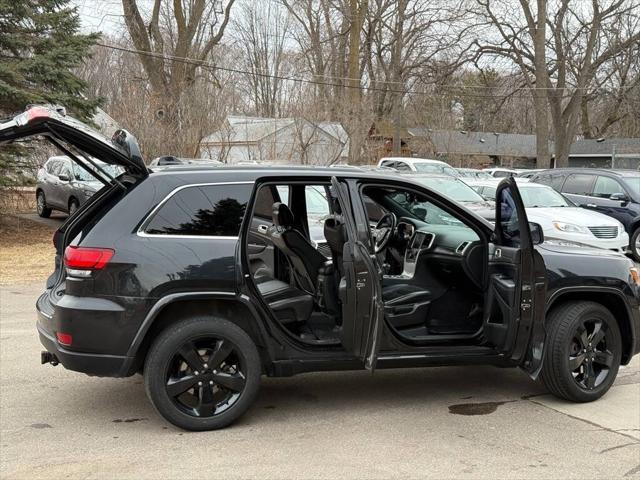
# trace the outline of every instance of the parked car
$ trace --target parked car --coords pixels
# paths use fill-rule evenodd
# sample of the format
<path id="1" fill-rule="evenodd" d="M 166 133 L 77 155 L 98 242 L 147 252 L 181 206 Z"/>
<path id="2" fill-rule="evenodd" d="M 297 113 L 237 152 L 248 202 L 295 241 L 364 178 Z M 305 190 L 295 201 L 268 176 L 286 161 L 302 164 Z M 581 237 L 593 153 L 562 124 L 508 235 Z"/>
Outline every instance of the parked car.
<path id="1" fill-rule="evenodd" d="M 523 179 L 527 179 L 529 180 L 539 172 L 543 170 L 541 169 L 518 169 L 517 172 L 517 178 Z"/>
<path id="2" fill-rule="evenodd" d="M 497 178 L 516 177 L 518 176 L 518 171 L 514 169 L 509 169 L 500 167 L 491 168 L 483 169 L 484 172 L 486 172 L 493 177 Z"/>
<path id="3" fill-rule="evenodd" d="M 36 203 L 37 212 L 40 217 L 48 218 L 54 209 L 72 215 L 96 192 L 105 185 L 96 178 L 101 175 L 90 163 L 84 162 L 86 169 L 76 164 L 67 156 L 54 156 L 49 158 L 37 172 Z M 121 167 L 107 164 L 97 160 L 92 161 L 111 176 L 116 177 L 124 171 Z M 95 175 L 87 171 L 87 169 L 95 171 Z"/>
<path id="4" fill-rule="evenodd" d="M 92 375 L 122 377 L 142 371 L 147 394 L 157 411 L 173 424 L 186 429 L 203 430 L 225 427 L 244 413 L 255 399 L 262 375 L 287 376 L 309 371 L 390 368 L 456 364 L 488 364 L 521 368 L 560 398 L 581 402 L 597 400 L 611 387 L 621 364 L 627 364 L 640 349 L 640 277 L 631 259 L 614 252 L 544 245 L 541 226 L 530 223 L 514 179 L 506 179 L 498 186 L 495 226 L 423 184 L 395 174 L 315 167 L 199 167 L 150 173 L 133 136 L 122 129 L 109 141 L 75 120 L 40 106 L 0 125 L 0 144 L 48 132 L 93 156 L 126 170 L 117 183 L 93 196 L 54 236 L 56 267 L 37 303 L 39 339 L 45 347 L 40 360 Z M 331 254 L 324 255 L 309 241 L 307 194 L 320 189 L 328 201 L 324 232 Z M 372 229 L 365 205 L 373 202 L 384 214 Z M 444 223 L 425 221 L 431 209 L 443 211 Z"/>
<path id="5" fill-rule="evenodd" d="M 580 207 L 604 214 L 614 218 L 623 224 L 630 238 L 629 250 L 636 261 L 640 261 L 640 172 L 633 170 L 614 170 L 574 168 L 546 170 L 538 173 L 531 181 L 547 185 L 562 193 Z"/>
<path id="6" fill-rule="evenodd" d="M 485 218 L 494 216 L 495 208 L 495 201 L 488 201 L 475 190 L 468 185 L 461 179 L 443 175 L 411 174 L 407 174 L 407 176 L 437 192 L 449 199 L 457 202 L 464 206 L 470 210 Z"/>
<path id="7" fill-rule="evenodd" d="M 474 180 L 479 180 L 495 178 L 491 174 L 485 171 L 479 169 L 467 168 L 457 168 L 458 173 L 459 173 L 463 180 L 469 179 Z"/>
<path id="8" fill-rule="evenodd" d="M 622 253 L 626 253 L 629 238 L 622 224 L 615 219 L 599 213 L 578 207 L 562 195 L 551 188 L 542 184 L 530 183 L 519 183 L 519 189 L 529 220 L 542 226 L 545 238 L 561 240 L 587 246 L 606 249 Z M 494 200 L 498 186 L 493 183 L 476 182 L 473 186 L 483 197 Z"/>
<path id="9" fill-rule="evenodd" d="M 411 171 L 425 173 L 443 174 L 455 177 L 461 176 L 458 171 L 445 162 L 437 160 L 419 158 L 403 157 L 383 157 L 378 163 L 378 167 L 388 167 L 403 172 L 407 172 Z"/>
<path id="10" fill-rule="evenodd" d="M 222 162 L 216 160 L 203 158 L 190 158 L 178 157 L 171 155 L 164 155 L 166 156 L 161 156 L 154 159 L 149 163 L 149 168 L 156 170 L 166 168 L 178 167 L 188 165 L 223 165 Z"/>

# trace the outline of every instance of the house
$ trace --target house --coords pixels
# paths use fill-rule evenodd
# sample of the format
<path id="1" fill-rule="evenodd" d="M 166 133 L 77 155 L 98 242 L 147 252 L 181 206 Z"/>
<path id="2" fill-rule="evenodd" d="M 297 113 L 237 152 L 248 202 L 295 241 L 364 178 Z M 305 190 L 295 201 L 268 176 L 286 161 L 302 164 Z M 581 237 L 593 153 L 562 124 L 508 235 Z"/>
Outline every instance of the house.
<path id="1" fill-rule="evenodd" d="M 391 122 L 380 120 L 371 125 L 368 133 L 367 146 L 371 156 L 375 163 L 382 157 L 393 156 L 393 138 L 396 133 L 395 128 Z M 411 134 L 407 128 L 400 128 L 398 133 L 400 137 L 400 141 L 401 151 L 399 156 L 403 156 L 407 157 L 415 155 L 409 145 Z"/>
<path id="2" fill-rule="evenodd" d="M 341 124 L 329 122 L 313 122 L 304 118 L 269 118 L 242 116 L 228 116 L 222 128 L 202 139 L 198 155 L 204 158 L 210 158 L 226 163 L 261 163 L 327 165 L 346 162 L 349 154 L 349 137 Z"/>
<path id="3" fill-rule="evenodd" d="M 536 152 L 536 135 L 484 132 L 478 132 L 450 130 L 434 130 L 422 128 L 409 128 L 411 150 L 415 151 L 415 156 L 433 158 L 445 158 L 451 165 L 459 167 L 474 167 L 501 166 L 513 168 L 535 168 Z"/>
<path id="4" fill-rule="evenodd" d="M 569 167 L 575 167 L 609 168 L 632 169 L 640 169 L 640 138 L 602 138 L 600 139 L 584 139 L 578 140 L 572 144 L 569 156 Z"/>

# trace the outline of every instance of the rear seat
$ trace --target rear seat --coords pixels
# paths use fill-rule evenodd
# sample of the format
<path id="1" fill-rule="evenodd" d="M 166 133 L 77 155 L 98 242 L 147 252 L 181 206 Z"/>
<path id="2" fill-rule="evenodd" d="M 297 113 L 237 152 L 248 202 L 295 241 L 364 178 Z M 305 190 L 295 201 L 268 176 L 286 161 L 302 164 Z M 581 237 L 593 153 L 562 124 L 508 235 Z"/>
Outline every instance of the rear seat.
<path id="1" fill-rule="evenodd" d="M 313 297 L 310 295 L 292 286 L 285 282 L 275 279 L 260 282 L 257 286 L 262 296 L 280 321 L 284 323 L 302 322 L 307 321 L 311 314 L 313 309 Z"/>

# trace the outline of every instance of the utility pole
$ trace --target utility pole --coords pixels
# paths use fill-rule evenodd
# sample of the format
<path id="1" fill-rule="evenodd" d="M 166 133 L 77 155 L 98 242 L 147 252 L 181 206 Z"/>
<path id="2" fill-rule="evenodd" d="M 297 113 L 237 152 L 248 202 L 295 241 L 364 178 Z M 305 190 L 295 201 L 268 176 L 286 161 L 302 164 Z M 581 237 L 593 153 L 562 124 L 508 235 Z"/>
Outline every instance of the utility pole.
<path id="1" fill-rule="evenodd" d="M 402 108 L 404 84 L 402 80 L 402 68 L 401 63 L 403 43 L 404 17 L 407 4 L 407 0 L 398 0 L 398 9 L 396 21 L 395 34 L 396 41 L 394 47 L 392 59 L 392 77 L 393 81 L 391 88 L 395 91 L 393 95 L 394 100 L 393 111 L 393 154 L 400 157 L 402 150 L 402 141 L 401 137 L 403 129 L 403 115 Z"/>

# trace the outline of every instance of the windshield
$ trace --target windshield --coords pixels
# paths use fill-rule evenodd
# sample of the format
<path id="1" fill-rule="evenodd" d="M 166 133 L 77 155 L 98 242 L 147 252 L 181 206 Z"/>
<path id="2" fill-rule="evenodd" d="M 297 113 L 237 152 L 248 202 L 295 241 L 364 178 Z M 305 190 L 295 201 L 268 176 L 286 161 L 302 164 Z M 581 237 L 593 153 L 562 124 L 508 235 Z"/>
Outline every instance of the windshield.
<path id="1" fill-rule="evenodd" d="M 98 181 L 97 178 L 82 168 L 78 166 L 74 166 L 74 171 L 76 180 L 83 181 Z M 117 177 L 124 172 L 124 168 L 120 166 L 116 165 L 102 164 L 98 164 L 102 170 L 106 171 L 110 175 L 113 177 Z M 92 166 L 88 166 L 93 170 L 95 170 Z M 100 175 L 99 171 L 96 175 Z"/>
<path id="2" fill-rule="evenodd" d="M 443 166 L 439 164 L 431 163 L 415 163 L 414 165 L 417 171 L 421 172 L 432 173 L 439 173 L 443 171 Z"/>
<path id="3" fill-rule="evenodd" d="M 446 211 L 416 195 L 409 195 L 399 192 L 388 194 L 388 197 L 408 211 L 415 217 L 420 220 L 430 224 L 441 225 L 450 225 L 461 226 L 465 224 Z"/>
<path id="4" fill-rule="evenodd" d="M 625 180 L 626 185 L 632 190 L 633 194 L 636 198 L 640 196 L 640 176 L 636 176 L 634 177 L 626 177 Z"/>
<path id="5" fill-rule="evenodd" d="M 544 207 L 567 207 L 571 205 L 563 196 L 551 188 L 549 187 L 528 187 L 520 184 L 519 189 L 525 207 L 529 208 Z"/>
<path id="6" fill-rule="evenodd" d="M 427 177 L 418 177 L 417 180 L 424 185 L 449 198 L 459 202 L 484 202 L 483 197 L 463 182 L 453 178 Z"/>

